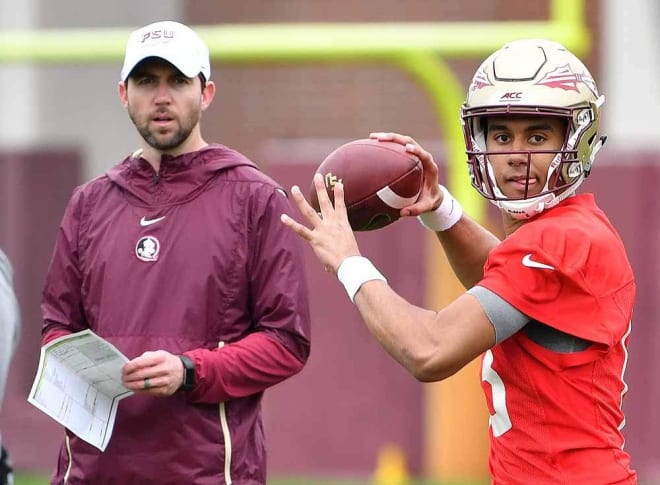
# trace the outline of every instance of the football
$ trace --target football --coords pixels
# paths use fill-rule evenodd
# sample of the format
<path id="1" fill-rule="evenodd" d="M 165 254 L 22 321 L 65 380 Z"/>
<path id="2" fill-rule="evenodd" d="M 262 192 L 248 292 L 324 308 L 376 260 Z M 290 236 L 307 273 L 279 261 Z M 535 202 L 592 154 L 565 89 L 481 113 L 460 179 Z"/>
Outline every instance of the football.
<path id="1" fill-rule="evenodd" d="M 401 209 L 416 202 L 421 189 L 423 170 L 421 160 L 413 154 L 406 152 L 405 147 L 399 143 L 369 139 L 361 139 L 344 144 L 336 149 L 325 158 L 316 171 L 322 175 L 331 201 L 334 205 L 334 185 L 339 182 L 343 183 L 345 203 L 351 228 L 355 231 L 368 231 L 383 228 L 399 219 Z M 315 210 L 320 211 L 317 195 L 312 182 L 310 201 Z"/>

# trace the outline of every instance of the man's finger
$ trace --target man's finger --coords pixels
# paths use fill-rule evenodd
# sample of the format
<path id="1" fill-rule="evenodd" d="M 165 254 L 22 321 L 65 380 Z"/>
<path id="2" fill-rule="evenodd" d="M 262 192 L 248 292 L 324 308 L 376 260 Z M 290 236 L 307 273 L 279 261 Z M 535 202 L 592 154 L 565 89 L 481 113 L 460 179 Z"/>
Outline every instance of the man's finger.
<path id="1" fill-rule="evenodd" d="M 291 192 L 294 202 L 301 213 L 309 223 L 315 226 L 320 222 L 321 218 L 317 212 L 309 203 L 305 198 L 301 191 L 299 187 L 294 185 L 291 189 Z"/>
<path id="2" fill-rule="evenodd" d="M 281 214 L 280 218 L 282 223 L 291 229 L 297 234 L 305 240 L 310 241 L 312 236 L 312 231 L 303 225 L 299 223 L 286 214 Z"/>
<path id="3" fill-rule="evenodd" d="M 394 134 L 392 133 L 380 132 L 373 132 L 369 134 L 369 138 L 374 139 L 376 139 L 382 141 L 392 141 L 394 136 Z"/>
<path id="4" fill-rule="evenodd" d="M 124 365 L 122 371 L 124 375 L 129 375 L 137 372 L 141 372 L 145 369 L 153 368 L 159 365 L 163 362 L 163 357 L 160 351 L 148 351 L 128 362 Z"/>
<path id="5" fill-rule="evenodd" d="M 398 143 L 403 145 L 412 144 L 417 145 L 417 142 L 410 136 L 396 133 L 380 132 L 374 132 L 368 136 L 373 139 L 377 139 L 381 141 L 390 141 Z"/>
<path id="6" fill-rule="evenodd" d="M 346 213 L 346 209 L 344 197 L 343 183 L 339 182 L 334 186 L 334 195 L 335 211 L 342 214 Z"/>
<path id="7" fill-rule="evenodd" d="M 334 210 L 332 202 L 330 200 L 326 186 L 323 177 L 319 172 L 314 175 L 313 181 L 317 195 L 322 216 L 321 217 L 325 218 L 331 214 Z"/>

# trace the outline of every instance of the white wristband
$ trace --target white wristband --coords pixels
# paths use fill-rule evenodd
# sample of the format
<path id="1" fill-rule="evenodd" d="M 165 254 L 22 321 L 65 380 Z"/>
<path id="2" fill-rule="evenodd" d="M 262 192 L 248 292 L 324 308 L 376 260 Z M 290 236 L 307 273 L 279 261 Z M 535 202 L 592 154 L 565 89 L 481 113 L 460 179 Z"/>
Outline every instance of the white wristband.
<path id="1" fill-rule="evenodd" d="M 459 221 L 463 213 L 462 205 L 454 198 L 444 186 L 438 185 L 443 194 L 443 198 L 439 207 L 433 211 L 422 214 L 418 216 L 419 222 L 425 227 L 435 232 L 440 232 L 449 229 Z"/>
<path id="2" fill-rule="evenodd" d="M 343 285 L 351 301 L 354 302 L 355 295 L 363 284 L 368 281 L 375 280 L 381 280 L 386 282 L 385 278 L 375 267 L 368 258 L 360 256 L 350 256 L 345 259 L 338 268 L 337 272 L 337 276 L 339 280 Z"/>

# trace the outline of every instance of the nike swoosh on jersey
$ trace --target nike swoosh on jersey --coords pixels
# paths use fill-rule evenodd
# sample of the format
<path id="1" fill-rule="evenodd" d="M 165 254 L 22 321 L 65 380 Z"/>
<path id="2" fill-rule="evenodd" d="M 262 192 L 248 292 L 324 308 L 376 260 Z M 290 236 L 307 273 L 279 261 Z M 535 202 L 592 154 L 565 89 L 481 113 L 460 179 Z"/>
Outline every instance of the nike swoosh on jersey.
<path id="1" fill-rule="evenodd" d="M 166 216 L 164 216 L 152 219 L 147 219 L 143 216 L 140 221 L 140 226 L 148 226 L 156 223 L 164 219 L 165 219 Z"/>
<path id="2" fill-rule="evenodd" d="M 532 260 L 532 254 L 530 253 L 525 255 L 522 259 L 522 264 L 525 266 L 532 268 L 546 269 L 550 270 L 554 270 L 556 269 L 552 266 L 539 262 Z"/>

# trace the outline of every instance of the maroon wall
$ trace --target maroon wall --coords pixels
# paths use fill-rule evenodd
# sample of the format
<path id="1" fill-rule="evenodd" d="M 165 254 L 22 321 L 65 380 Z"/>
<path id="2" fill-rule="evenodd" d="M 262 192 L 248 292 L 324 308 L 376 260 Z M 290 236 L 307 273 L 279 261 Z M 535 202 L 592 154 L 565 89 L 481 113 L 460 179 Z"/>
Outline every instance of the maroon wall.
<path id="1" fill-rule="evenodd" d="M 660 185 L 660 153 L 612 153 L 606 148 L 596 164 L 593 174 L 585 183 L 586 187 L 596 193 L 597 201 L 606 212 L 621 234 L 634 270 L 637 282 L 637 299 L 633 318 L 629 360 L 626 379 L 630 389 L 623 405 L 627 415 L 627 424 L 624 430 L 627 441 L 626 446 L 633 458 L 633 463 L 641 478 L 648 480 L 660 480 L 660 436 L 657 431 L 660 424 L 657 414 L 657 404 L 660 400 L 660 384 L 655 377 L 660 368 L 660 354 L 658 350 L 660 342 L 660 300 L 657 295 L 660 288 L 660 200 L 656 194 Z M 629 165 L 614 166 L 609 164 L 616 161 Z"/>

